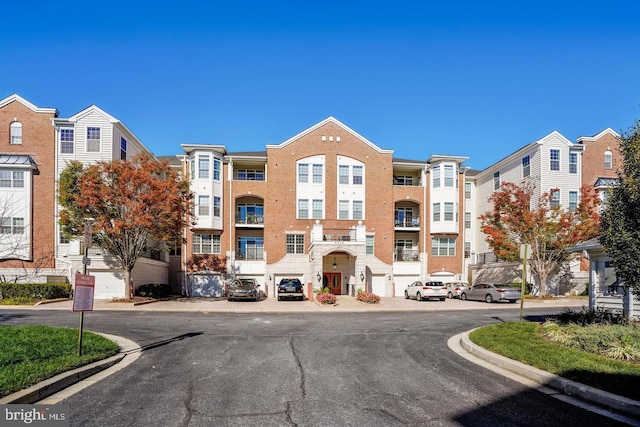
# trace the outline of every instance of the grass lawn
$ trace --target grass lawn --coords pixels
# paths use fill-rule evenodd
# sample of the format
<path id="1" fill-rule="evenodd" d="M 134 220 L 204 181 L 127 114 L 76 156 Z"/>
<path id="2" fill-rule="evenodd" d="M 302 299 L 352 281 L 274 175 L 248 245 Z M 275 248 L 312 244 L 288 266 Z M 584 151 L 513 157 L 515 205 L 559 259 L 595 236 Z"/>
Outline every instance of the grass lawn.
<path id="1" fill-rule="evenodd" d="M 61 373 L 111 356 L 117 353 L 118 349 L 117 344 L 99 335 L 89 332 L 83 332 L 82 357 L 78 356 L 78 329 L 34 325 L 32 326 L 0 326 L 0 340 L 2 347 L 0 354 L 0 398 Z"/>
<path id="2" fill-rule="evenodd" d="M 472 342 L 484 348 L 507 357 L 566 378 L 629 398 L 640 400 L 640 363 L 630 361 L 616 360 L 596 353 L 594 348 L 585 350 L 573 348 L 546 339 L 542 334 L 543 327 L 537 323 L 525 322 L 511 322 L 484 327 L 474 331 L 469 335 Z M 595 334 L 607 336 L 608 327 L 604 326 Z M 636 336 L 632 328 L 628 330 L 633 332 L 626 336 Z"/>

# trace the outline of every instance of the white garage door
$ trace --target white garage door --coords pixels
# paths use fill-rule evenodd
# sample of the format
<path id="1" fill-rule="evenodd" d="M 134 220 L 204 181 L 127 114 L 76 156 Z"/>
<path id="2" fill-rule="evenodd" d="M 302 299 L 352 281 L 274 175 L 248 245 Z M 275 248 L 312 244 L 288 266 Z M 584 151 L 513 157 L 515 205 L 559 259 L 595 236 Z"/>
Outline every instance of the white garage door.
<path id="1" fill-rule="evenodd" d="M 408 285 L 419 279 L 415 276 L 400 276 L 396 275 L 395 277 L 394 275 L 395 295 L 393 296 L 404 296 L 404 292 Z"/>
<path id="2" fill-rule="evenodd" d="M 372 292 L 377 295 L 383 297 L 389 296 L 388 294 L 387 296 L 385 275 L 380 275 L 376 276 L 372 276 L 372 281 L 371 282 L 372 288 Z"/>
<path id="3" fill-rule="evenodd" d="M 89 274 L 95 277 L 95 282 L 94 299 L 113 299 L 124 298 L 125 294 L 124 279 L 123 274 L 118 272 L 103 272 L 89 272 Z"/>

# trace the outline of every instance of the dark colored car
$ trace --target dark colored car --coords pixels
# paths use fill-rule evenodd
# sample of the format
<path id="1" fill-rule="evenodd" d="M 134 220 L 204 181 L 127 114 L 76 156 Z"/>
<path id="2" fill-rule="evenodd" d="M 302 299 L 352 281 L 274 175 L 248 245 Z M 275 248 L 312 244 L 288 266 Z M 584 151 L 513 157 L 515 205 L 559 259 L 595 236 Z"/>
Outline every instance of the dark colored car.
<path id="1" fill-rule="evenodd" d="M 301 300 L 304 300 L 303 286 L 300 280 L 296 278 L 282 278 L 278 286 L 278 302 L 285 298 L 297 298 Z"/>
<path id="2" fill-rule="evenodd" d="M 249 300 L 258 301 L 260 297 L 259 286 L 255 279 L 241 278 L 243 279 L 236 279 L 231 282 L 228 287 L 228 301 L 238 300 L 242 299 Z"/>

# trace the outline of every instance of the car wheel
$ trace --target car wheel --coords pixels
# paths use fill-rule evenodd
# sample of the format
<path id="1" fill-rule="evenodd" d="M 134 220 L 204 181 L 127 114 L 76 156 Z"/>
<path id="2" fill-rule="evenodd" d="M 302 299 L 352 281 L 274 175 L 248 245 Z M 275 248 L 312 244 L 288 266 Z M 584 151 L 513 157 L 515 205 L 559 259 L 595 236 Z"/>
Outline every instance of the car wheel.
<path id="1" fill-rule="evenodd" d="M 416 300 L 418 301 L 422 301 L 422 297 L 419 291 L 416 295 Z"/>
<path id="2" fill-rule="evenodd" d="M 449 299 L 453 299 L 453 295 L 452 292 L 448 292 L 447 296 Z"/>
<path id="3" fill-rule="evenodd" d="M 494 300 L 491 294 L 487 294 L 485 297 L 485 302 L 490 303 L 492 303 Z"/>
<path id="4" fill-rule="evenodd" d="M 407 291 L 405 291 L 404 294 L 405 299 L 409 299 L 409 295 Z"/>
<path id="5" fill-rule="evenodd" d="M 517 300 L 509 300 L 509 303 L 516 303 Z"/>
<path id="6" fill-rule="evenodd" d="M 443 297 L 439 299 L 441 300 L 439 301 L 445 301 L 445 298 Z"/>
<path id="7" fill-rule="evenodd" d="M 282 301 L 282 299 L 279 295 L 277 299 L 278 301 Z"/>
<path id="8" fill-rule="evenodd" d="M 461 292 L 460 298 L 461 300 L 466 301 L 467 299 L 467 294 L 463 292 L 462 294 Z"/>

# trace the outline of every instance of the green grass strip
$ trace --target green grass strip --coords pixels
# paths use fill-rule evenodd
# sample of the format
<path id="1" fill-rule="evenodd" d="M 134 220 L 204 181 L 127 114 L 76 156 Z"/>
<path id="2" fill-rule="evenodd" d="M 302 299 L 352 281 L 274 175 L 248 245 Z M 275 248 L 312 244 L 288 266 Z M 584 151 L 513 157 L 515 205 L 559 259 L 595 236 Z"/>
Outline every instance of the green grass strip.
<path id="1" fill-rule="evenodd" d="M 0 326 L 0 342 L 2 346 L 0 353 L 0 398 L 30 386 L 61 373 L 111 356 L 117 353 L 118 349 L 117 344 L 99 335 L 89 332 L 83 332 L 82 356 L 78 357 L 78 329 L 64 328 L 36 325 L 31 326 Z"/>
<path id="2" fill-rule="evenodd" d="M 567 347 L 547 340 L 538 333 L 540 327 L 537 323 L 525 322 L 513 322 L 494 325 L 477 329 L 470 334 L 471 341 L 484 348 L 509 358 L 554 374 L 613 393 L 640 401 L 640 364 L 630 362 L 615 360 L 596 354 Z"/>

